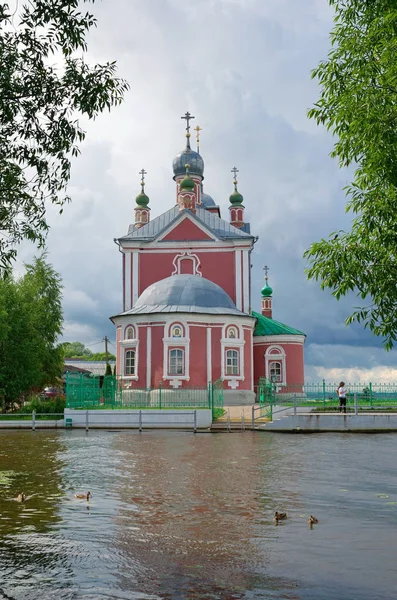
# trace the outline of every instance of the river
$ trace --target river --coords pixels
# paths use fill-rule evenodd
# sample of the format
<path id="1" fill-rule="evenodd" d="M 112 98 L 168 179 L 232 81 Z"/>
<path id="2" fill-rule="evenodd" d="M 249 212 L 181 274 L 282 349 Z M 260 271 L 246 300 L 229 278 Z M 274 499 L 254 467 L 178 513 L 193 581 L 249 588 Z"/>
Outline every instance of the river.
<path id="1" fill-rule="evenodd" d="M 109 432 L 92 430 L 88 433 L 76 431 L 0 431 L 0 598 L 17 600 L 76 599 L 188 599 L 389 600 L 397 598 L 397 498 L 396 475 L 397 434 L 362 435 L 348 434 L 292 435 L 251 432 L 219 433 L 148 432 Z M 287 512 L 288 518 L 276 526 L 272 518 L 275 510 Z M 74 499 L 75 492 L 92 492 L 91 501 Z M 320 521 L 311 530 L 306 521 L 311 513 Z M 13 500 L 22 491 L 29 497 L 22 503 Z"/>

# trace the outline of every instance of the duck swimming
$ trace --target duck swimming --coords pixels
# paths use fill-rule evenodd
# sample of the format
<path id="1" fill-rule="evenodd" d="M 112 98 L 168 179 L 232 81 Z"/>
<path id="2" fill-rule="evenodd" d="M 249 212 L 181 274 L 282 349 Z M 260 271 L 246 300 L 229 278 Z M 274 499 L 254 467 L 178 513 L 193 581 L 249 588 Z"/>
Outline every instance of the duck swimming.
<path id="1" fill-rule="evenodd" d="M 18 502 L 24 502 L 26 499 L 26 495 L 22 492 L 20 493 L 19 493 L 17 497 L 14 499 Z"/>
<path id="2" fill-rule="evenodd" d="M 283 512 L 284 513 L 280 513 L 276 511 L 274 514 L 274 519 L 276 523 L 281 520 L 285 520 L 287 517 L 287 513 Z"/>
<path id="3" fill-rule="evenodd" d="M 312 515 L 310 515 L 308 521 L 309 525 L 311 525 L 319 523 L 319 520 L 315 517 Z"/>
<path id="4" fill-rule="evenodd" d="M 89 492 L 83 493 L 75 494 L 75 498 L 89 501 L 91 496 L 92 496 L 91 492 L 87 491 Z"/>

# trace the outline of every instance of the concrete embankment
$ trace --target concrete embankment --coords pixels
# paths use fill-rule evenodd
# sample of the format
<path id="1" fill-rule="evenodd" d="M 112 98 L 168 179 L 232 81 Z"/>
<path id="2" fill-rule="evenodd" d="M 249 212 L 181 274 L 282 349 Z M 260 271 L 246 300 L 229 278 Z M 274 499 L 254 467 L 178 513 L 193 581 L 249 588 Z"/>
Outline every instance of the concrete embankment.
<path id="1" fill-rule="evenodd" d="M 305 433 L 338 432 L 372 433 L 393 432 L 397 432 L 397 413 L 355 414 L 329 414 L 311 413 L 300 415 L 287 415 L 279 418 L 258 427 L 257 431 L 271 431 L 289 433 Z"/>

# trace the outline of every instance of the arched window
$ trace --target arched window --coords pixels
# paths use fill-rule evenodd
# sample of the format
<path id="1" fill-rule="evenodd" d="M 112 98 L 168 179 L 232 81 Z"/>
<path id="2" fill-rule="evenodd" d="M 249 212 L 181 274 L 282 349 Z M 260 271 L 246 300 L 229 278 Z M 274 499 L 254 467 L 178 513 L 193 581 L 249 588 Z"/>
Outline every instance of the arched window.
<path id="1" fill-rule="evenodd" d="M 178 338 L 182 337 L 182 330 L 180 326 L 179 325 L 172 327 L 171 337 L 176 338 Z"/>
<path id="2" fill-rule="evenodd" d="M 128 376 L 133 376 L 135 375 L 136 363 L 136 354 L 135 350 L 129 350 L 125 352 L 125 375 Z"/>
<path id="3" fill-rule="evenodd" d="M 132 326 L 128 326 L 126 332 L 125 339 L 135 339 L 135 335 L 134 328 Z"/>
<path id="4" fill-rule="evenodd" d="M 269 363 L 269 368 L 270 380 L 274 382 L 281 382 L 282 380 L 282 367 L 281 362 L 275 361 Z"/>
<path id="5" fill-rule="evenodd" d="M 169 375 L 184 375 L 184 350 L 180 349 L 170 349 L 169 352 Z"/>
<path id="6" fill-rule="evenodd" d="M 238 375 L 239 373 L 239 352 L 236 350 L 227 350 L 226 353 L 226 375 Z"/>

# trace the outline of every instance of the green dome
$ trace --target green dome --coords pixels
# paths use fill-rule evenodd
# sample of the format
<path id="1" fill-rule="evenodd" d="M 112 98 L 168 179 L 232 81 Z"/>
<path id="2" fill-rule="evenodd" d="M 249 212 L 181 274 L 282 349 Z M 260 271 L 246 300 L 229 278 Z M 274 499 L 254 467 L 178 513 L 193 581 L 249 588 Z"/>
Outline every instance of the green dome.
<path id="1" fill-rule="evenodd" d="M 149 203 L 149 197 L 142 191 L 136 198 L 136 202 L 138 205 L 139 206 L 147 206 Z"/>
<path id="2" fill-rule="evenodd" d="M 238 205 L 243 203 L 243 196 L 236 189 L 230 196 L 229 200 L 232 205 Z"/>
<path id="3" fill-rule="evenodd" d="M 264 297 L 271 297 L 273 292 L 273 289 L 266 283 L 264 287 L 261 290 L 261 295 Z"/>
<path id="4" fill-rule="evenodd" d="M 180 188 L 184 190 L 193 190 L 195 187 L 195 183 L 191 177 L 187 174 L 186 175 L 182 180 L 180 184 Z"/>

